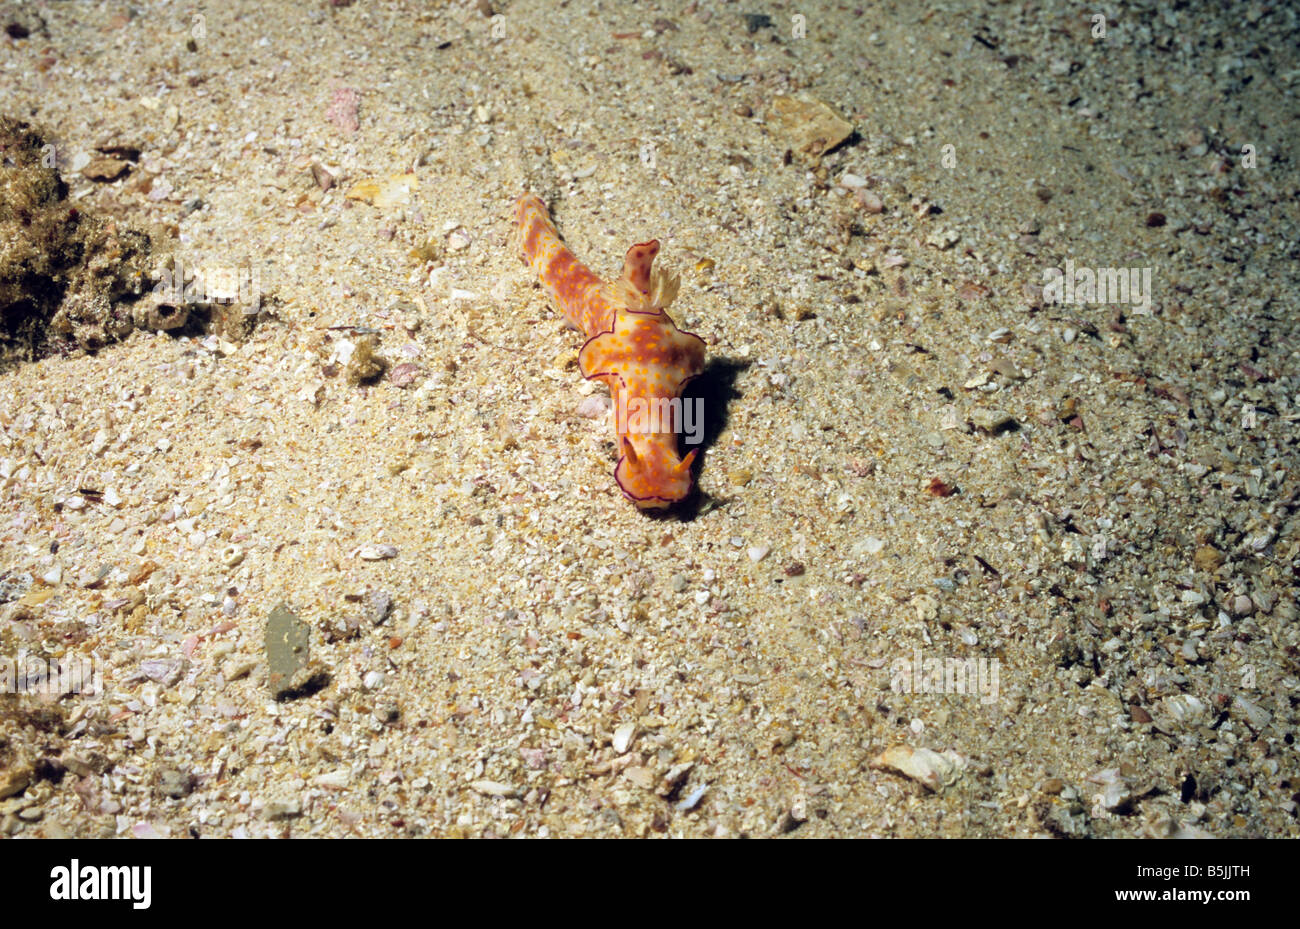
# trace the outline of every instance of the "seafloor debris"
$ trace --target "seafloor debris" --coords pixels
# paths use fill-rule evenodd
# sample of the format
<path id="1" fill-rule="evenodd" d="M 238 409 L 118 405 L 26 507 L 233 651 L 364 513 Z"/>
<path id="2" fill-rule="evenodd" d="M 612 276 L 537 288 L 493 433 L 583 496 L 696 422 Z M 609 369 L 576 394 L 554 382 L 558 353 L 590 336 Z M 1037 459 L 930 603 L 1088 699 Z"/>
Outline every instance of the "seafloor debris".
<path id="1" fill-rule="evenodd" d="M 0 369 L 55 352 L 97 349 L 125 338 L 137 327 L 157 331 L 178 331 L 191 323 L 197 309 L 214 330 L 231 338 L 246 338 L 256 321 L 241 305 L 215 307 L 188 299 L 197 281 L 181 281 L 176 288 L 156 288 L 151 270 L 157 265 L 159 245 L 167 239 L 163 230 L 144 231 L 87 212 L 69 203 L 68 188 L 52 161 L 42 136 L 30 124 L 0 116 L 0 294 Z"/>
<path id="2" fill-rule="evenodd" d="M 359 130 L 360 126 L 358 113 L 360 98 L 356 90 L 349 87 L 340 87 L 334 91 L 330 104 L 326 112 L 326 118 L 332 123 L 345 135 L 353 135 Z"/>
<path id="3" fill-rule="evenodd" d="M 853 132 L 853 126 L 827 105 L 819 100 L 780 95 L 773 99 L 771 109 L 773 127 L 796 153 L 815 160 L 844 142 Z"/>
<path id="4" fill-rule="evenodd" d="M 940 753 L 924 748 L 915 748 L 905 745 L 897 745 L 889 748 L 872 760 L 871 767 L 897 772 L 916 781 L 932 791 L 938 792 L 959 780 L 966 761 L 954 751 Z"/>
<path id="5" fill-rule="evenodd" d="M 67 199 L 68 188 L 47 156 L 48 149 L 39 133 L 25 122 L 0 117 L 0 283 L 0 367 L 38 357 L 60 347 L 94 349 L 125 337 L 133 328 L 131 306 L 148 290 L 143 286 L 154 242 L 149 234 L 100 219 L 71 206 Z"/>
<path id="6" fill-rule="evenodd" d="M 980 408 L 972 411 L 969 418 L 972 425 L 980 431 L 990 435 L 997 435 L 1015 429 L 1016 421 L 1012 415 L 1003 410 Z"/>
<path id="7" fill-rule="evenodd" d="M 273 696 L 278 700 L 285 700 L 314 693 L 327 683 L 328 675 L 322 666 L 310 659 L 310 626 L 303 621 L 284 604 L 280 604 L 271 613 L 267 621 L 265 648 L 269 671 L 268 680 Z"/>
<path id="8" fill-rule="evenodd" d="M 27 787 L 31 780 L 34 768 L 26 758 L 8 758 L 0 771 L 0 799 L 4 799 L 22 792 Z"/>
<path id="9" fill-rule="evenodd" d="M 389 363 L 378 354 L 378 339 L 373 335 L 366 335 L 356 340 L 345 367 L 345 376 L 349 384 L 354 386 L 374 381 L 387 369 Z"/>
<path id="10" fill-rule="evenodd" d="M 414 173 L 402 173 L 379 179 L 369 179 L 357 182 L 347 191 L 346 198 L 350 200 L 359 200 L 384 209 L 408 203 L 412 194 L 418 187 L 418 181 Z"/>
<path id="11" fill-rule="evenodd" d="M 82 175 L 88 179 L 95 181 L 107 182 L 116 180 L 123 176 L 130 168 L 130 163 L 123 159 L 107 156 L 101 156 L 91 160 L 81 171 Z"/>

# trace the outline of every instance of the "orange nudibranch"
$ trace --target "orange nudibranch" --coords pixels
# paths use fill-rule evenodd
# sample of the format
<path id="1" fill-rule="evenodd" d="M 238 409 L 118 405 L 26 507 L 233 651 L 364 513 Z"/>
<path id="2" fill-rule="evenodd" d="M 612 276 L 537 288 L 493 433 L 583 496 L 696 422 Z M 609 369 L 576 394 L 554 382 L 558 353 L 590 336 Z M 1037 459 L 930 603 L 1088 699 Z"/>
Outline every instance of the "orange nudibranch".
<path id="1" fill-rule="evenodd" d="M 605 382 L 613 399 L 619 455 L 614 477 L 624 494 L 641 509 L 664 508 L 690 494 L 696 450 L 680 458 L 678 441 L 682 432 L 699 434 L 690 424 L 694 418 L 682 396 L 684 386 L 704 370 L 705 345 L 697 335 L 681 331 L 664 310 L 678 293 L 679 279 L 652 265 L 659 250 L 658 240 L 635 244 L 626 252 L 622 277 L 607 283 L 582 264 L 562 242 L 543 202 L 534 194 L 524 194 L 515 204 L 515 232 L 523 255 L 568 322 L 588 337 L 578 356 L 583 377 Z"/>

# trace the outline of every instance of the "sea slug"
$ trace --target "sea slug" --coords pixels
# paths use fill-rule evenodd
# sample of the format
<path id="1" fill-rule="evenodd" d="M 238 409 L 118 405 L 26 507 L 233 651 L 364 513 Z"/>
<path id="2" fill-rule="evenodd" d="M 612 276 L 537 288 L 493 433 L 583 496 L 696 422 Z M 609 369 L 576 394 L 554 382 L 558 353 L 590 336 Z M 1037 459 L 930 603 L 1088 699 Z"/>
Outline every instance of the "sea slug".
<path id="1" fill-rule="evenodd" d="M 665 311 L 678 292 L 679 279 L 652 265 L 660 249 L 658 240 L 631 245 L 625 256 L 622 277 L 607 283 L 580 262 L 562 242 L 543 201 L 534 194 L 524 194 L 515 204 L 515 233 L 525 262 L 530 265 L 567 321 L 588 337 L 579 354 L 579 368 L 584 377 L 606 383 L 613 401 L 619 457 L 614 476 L 623 493 L 640 509 L 661 509 L 687 497 L 692 489 L 692 469 L 698 449 L 679 457 L 679 437 L 698 445 L 703 431 L 702 400 L 686 401 L 682 396 L 685 385 L 704 370 L 705 347 L 702 338 L 680 330 Z"/>

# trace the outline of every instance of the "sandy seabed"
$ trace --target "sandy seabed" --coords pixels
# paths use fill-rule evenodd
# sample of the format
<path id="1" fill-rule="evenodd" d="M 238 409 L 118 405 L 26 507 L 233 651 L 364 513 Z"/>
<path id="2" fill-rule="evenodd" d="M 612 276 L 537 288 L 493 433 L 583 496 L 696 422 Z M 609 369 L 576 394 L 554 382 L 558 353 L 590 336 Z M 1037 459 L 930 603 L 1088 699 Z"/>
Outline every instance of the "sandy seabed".
<path id="1" fill-rule="evenodd" d="M 848 5 L 755 3 L 228 3 L 199 14 L 185 3 L 0 3 L 0 114 L 40 127 L 78 211 L 154 231 L 154 249 L 261 298 L 251 335 L 144 328 L 94 351 L 60 351 L 0 373 L 0 658 L 94 664 L 99 693 L 0 692 L 0 833 L 22 836 L 1295 836 L 1300 668 L 1297 624 L 1297 174 L 1294 152 L 1297 11 L 1282 4 L 1131 5 L 1101 24 L 1069 2 Z M 696 500 L 668 516 L 647 517 L 619 494 L 602 390 L 578 375 L 578 335 L 565 328 L 510 246 L 511 204 L 527 188 L 544 197 L 571 248 L 601 274 L 615 274 L 627 245 L 656 237 L 682 280 L 677 322 L 706 339 L 710 366 L 698 389 L 708 421 Z"/>

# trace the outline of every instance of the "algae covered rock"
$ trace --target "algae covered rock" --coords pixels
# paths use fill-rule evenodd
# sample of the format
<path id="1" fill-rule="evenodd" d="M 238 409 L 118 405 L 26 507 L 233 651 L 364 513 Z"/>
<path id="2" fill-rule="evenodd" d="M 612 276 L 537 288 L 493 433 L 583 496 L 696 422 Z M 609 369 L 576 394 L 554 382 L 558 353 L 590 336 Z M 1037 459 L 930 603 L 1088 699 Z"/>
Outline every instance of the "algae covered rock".
<path id="1" fill-rule="evenodd" d="M 150 290 L 148 270 L 155 243 L 149 233 L 89 214 L 69 202 L 67 186 L 56 169 L 53 149 L 31 125 L 14 119 L 0 117 L 0 368 L 57 351 L 93 350 L 124 338 L 134 327 L 131 306 Z"/>

